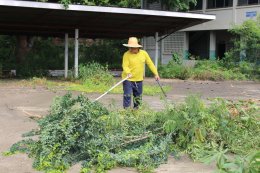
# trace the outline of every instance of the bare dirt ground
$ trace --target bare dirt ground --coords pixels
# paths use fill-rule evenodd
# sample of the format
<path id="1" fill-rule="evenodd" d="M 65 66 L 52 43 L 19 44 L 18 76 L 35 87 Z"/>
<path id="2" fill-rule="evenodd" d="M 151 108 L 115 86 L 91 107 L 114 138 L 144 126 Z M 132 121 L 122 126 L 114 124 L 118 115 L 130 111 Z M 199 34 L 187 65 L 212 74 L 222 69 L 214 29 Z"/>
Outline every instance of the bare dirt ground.
<path id="1" fill-rule="evenodd" d="M 54 97 L 63 95 L 68 91 L 60 90 L 54 92 L 46 89 L 43 87 L 26 87 L 16 86 L 16 81 L 12 81 L 0 80 L 0 153 L 6 151 L 14 143 L 22 139 L 21 135 L 24 133 L 29 131 L 34 128 L 38 128 L 36 122 L 29 117 L 32 115 L 37 116 L 46 115 Z M 172 90 L 167 93 L 168 101 L 178 102 L 182 102 L 188 94 L 192 94 L 199 93 L 206 102 L 209 102 L 209 98 L 221 97 L 232 100 L 245 100 L 252 99 L 260 102 L 260 83 L 252 82 L 225 81 L 223 82 L 201 81 L 160 80 L 163 85 L 172 85 Z M 205 165 L 201 163 L 195 163 L 185 156 L 184 156 L 179 160 L 170 157 L 167 164 L 162 165 L 156 169 L 156 172 L 169 173 L 208 173 L 213 172 L 214 166 Z M 24 154 L 19 154 L 7 157 L 1 155 L 0 156 L 0 173 L 33 173 L 38 172 L 32 169 L 32 160 Z M 100 100 L 100 101 L 106 105 L 112 104 L 121 107 L 122 99 L 122 95 L 118 94 L 109 94 Z M 155 109 L 163 109 L 163 104 L 159 96 L 144 96 L 143 99 L 149 106 Z M 108 172 L 112 173 L 132 173 L 137 172 L 133 169 L 129 168 L 116 168 Z M 80 166 L 79 164 L 72 167 L 68 172 L 73 173 L 79 172 Z M 89 98 L 94 100 L 100 94 L 86 94 Z M 149 84 L 155 84 L 154 79 L 146 79 L 145 82 Z M 76 95 L 80 92 L 72 92 Z"/>

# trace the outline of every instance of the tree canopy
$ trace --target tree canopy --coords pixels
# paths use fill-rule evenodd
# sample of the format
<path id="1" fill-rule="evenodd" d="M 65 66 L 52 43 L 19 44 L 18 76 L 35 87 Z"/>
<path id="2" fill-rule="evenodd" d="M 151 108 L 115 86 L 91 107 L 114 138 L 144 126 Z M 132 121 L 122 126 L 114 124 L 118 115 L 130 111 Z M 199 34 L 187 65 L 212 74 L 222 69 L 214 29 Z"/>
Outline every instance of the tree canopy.
<path id="1" fill-rule="evenodd" d="M 78 4 L 89 5 L 108 6 L 126 7 L 133 8 L 140 8 L 141 6 L 141 0 L 38 0 L 36 1 L 47 2 L 57 2 L 61 3 L 66 7 L 68 7 L 69 4 Z M 149 3 L 158 2 L 160 1 L 168 10 L 172 9 L 177 10 L 188 10 L 190 5 L 192 4 L 196 4 L 198 2 L 195 0 L 148 0 Z"/>

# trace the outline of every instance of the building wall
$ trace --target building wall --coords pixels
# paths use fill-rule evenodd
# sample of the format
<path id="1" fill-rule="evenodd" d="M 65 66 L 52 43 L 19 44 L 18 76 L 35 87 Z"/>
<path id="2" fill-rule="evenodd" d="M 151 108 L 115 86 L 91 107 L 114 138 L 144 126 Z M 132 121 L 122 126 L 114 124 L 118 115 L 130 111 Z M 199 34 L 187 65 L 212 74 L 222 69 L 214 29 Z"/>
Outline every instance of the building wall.
<path id="1" fill-rule="evenodd" d="M 256 12 L 256 16 L 257 15 L 260 15 L 260 5 L 256 5 L 254 6 L 245 6 L 237 7 L 236 10 L 236 24 L 242 24 L 245 20 L 252 19 L 256 19 L 256 17 L 257 16 L 253 17 L 248 16 L 250 12 Z"/>
<path id="2" fill-rule="evenodd" d="M 161 63 L 166 64 L 171 60 L 173 53 L 177 53 L 180 57 L 182 57 L 184 49 L 184 32 L 175 32 L 177 33 L 172 34 L 164 39 L 164 40 L 159 42 L 159 58 Z M 146 37 L 143 44 L 145 49 L 154 61 L 155 53 L 155 38 L 153 37 Z"/>
<path id="3" fill-rule="evenodd" d="M 260 4 L 258 5 L 257 5 L 237 6 L 237 0 L 234 0 L 234 5 L 233 7 L 223 8 L 210 9 L 206 9 L 206 5 L 205 5 L 203 10 L 197 11 L 191 11 L 193 12 L 197 12 L 207 14 L 211 14 L 216 15 L 216 20 L 211 21 L 201 24 L 182 30 L 183 31 L 190 31 L 209 30 L 220 30 L 229 29 L 231 28 L 233 24 L 240 24 L 249 19 L 256 19 L 257 15 L 260 15 Z M 250 12 L 252 15 L 252 12 L 257 14 L 254 16 L 250 15 Z M 208 1 L 204 0 L 203 2 L 205 3 Z"/>
<path id="4" fill-rule="evenodd" d="M 254 5 L 245 5 L 241 6 L 236 4 L 238 4 L 238 0 L 233 0 L 233 4 L 231 7 L 223 8 L 207 9 L 207 0 L 203 0 L 204 5 L 203 6 L 202 10 L 198 12 L 200 12 L 206 14 L 212 14 L 216 15 L 216 20 L 205 23 L 198 25 L 182 30 L 184 32 L 194 32 L 199 33 L 199 31 L 214 31 L 215 36 L 216 38 L 214 48 L 215 46 L 215 59 L 224 57 L 224 52 L 228 51 L 232 46 L 232 41 L 231 43 L 232 36 L 227 30 L 231 28 L 235 25 L 238 25 L 249 19 L 256 19 L 258 14 L 259 16 L 260 14 L 260 3 L 258 0 L 258 4 Z M 203 44 L 208 43 L 205 41 L 201 42 L 198 42 L 199 45 L 191 45 L 190 43 L 190 50 L 191 52 L 195 49 L 199 50 L 200 56 L 204 56 L 204 52 L 205 52 Z M 250 1 L 244 0 L 243 4 L 247 4 L 247 2 L 250 3 L 248 2 Z M 209 57 L 212 52 L 211 50 L 210 50 Z M 239 4 L 243 1 L 239 0 Z M 203 47 L 201 48 L 197 48 L 201 46 Z M 192 41 L 191 38 L 190 41 Z"/>
<path id="5" fill-rule="evenodd" d="M 161 55 L 162 57 L 161 59 L 163 64 L 165 64 L 169 62 L 172 58 L 172 56 L 174 53 L 179 55 L 181 57 L 183 56 L 184 48 L 184 32 L 177 32 L 173 34 L 172 34 L 164 39 L 162 43 L 163 43 Z"/>
<path id="6" fill-rule="evenodd" d="M 227 8 L 229 9 L 212 9 L 207 11 L 206 14 L 211 14 L 216 15 L 216 20 L 211 21 L 201 24 L 195 26 L 182 30 L 183 31 L 195 31 L 210 30 L 214 30 L 229 29 L 233 22 L 233 12 L 232 8 Z"/>
<path id="7" fill-rule="evenodd" d="M 147 51 L 151 58 L 152 58 L 153 62 L 155 62 L 155 37 L 145 37 L 143 42 L 143 46 L 146 51 Z M 160 49 L 159 52 L 161 51 Z"/>
<path id="8" fill-rule="evenodd" d="M 162 63 L 165 64 L 171 59 L 173 53 L 177 52 L 180 56 L 186 59 L 186 53 L 185 53 L 187 45 L 190 53 L 194 53 L 194 55 L 206 58 L 211 57 L 212 50 L 210 50 L 213 46 L 215 53 L 215 58 L 220 58 L 224 56 L 224 51 L 229 50 L 232 46 L 231 40 L 232 36 L 227 30 L 231 28 L 235 24 L 240 24 L 249 19 L 256 19 L 257 15 L 260 15 L 260 4 L 252 5 L 247 5 L 237 6 L 238 2 L 244 4 L 249 1 L 248 0 L 234 0 L 226 8 L 218 8 L 208 9 L 207 4 L 207 0 L 202 0 L 202 10 L 190 11 L 196 13 L 211 14 L 216 15 L 216 20 L 208 22 L 185 29 L 170 35 L 163 40 L 160 53 Z M 162 9 L 162 5 L 158 3 L 152 4 L 147 4 L 146 0 L 144 0 L 144 8 L 152 9 L 157 10 Z M 153 45 L 154 43 L 151 42 L 148 51 L 153 57 L 155 53 Z M 210 40 L 210 33 L 213 34 L 214 41 Z M 183 36 L 186 34 L 190 35 L 188 39 Z"/>

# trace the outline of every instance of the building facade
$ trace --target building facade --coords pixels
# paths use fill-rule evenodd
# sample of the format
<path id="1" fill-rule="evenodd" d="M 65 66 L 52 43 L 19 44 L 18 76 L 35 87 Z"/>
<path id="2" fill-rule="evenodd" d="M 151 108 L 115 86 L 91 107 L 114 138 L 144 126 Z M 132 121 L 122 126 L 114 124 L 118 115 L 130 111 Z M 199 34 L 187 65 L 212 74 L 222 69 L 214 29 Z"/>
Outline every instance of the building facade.
<path id="1" fill-rule="evenodd" d="M 190 12 L 216 15 L 216 20 L 215 20 L 191 27 L 172 34 L 167 37 L 159 41 L 160 48 L 159 52 L 160 62 L 165 65 L 171 58 L 174 53 L 176 53 L 185 60 L 196 59 L 221 59 L 224 55 L 225 52 L 229 50 L 232 46 L 232 41 L 231 43 L 232 35 L 228 31 L 233 25 L 242 24 L 245 20 L 252 19 L 256 19 L 258 14 L 260 16 L 260 0 L 197 0 L 197 6 L 192 6 Z M 155 57 L 155 41 L 154 37 L 148 37 L 143 39 L 143 43 L 145 48 L 152 57 Z M 168 7 L 163 7 L 160 3 L 156 3 L 150 4 L 145 0 L 143 2 L 143 8 L 147 9 L 160 10 L 164 10 Z"/>

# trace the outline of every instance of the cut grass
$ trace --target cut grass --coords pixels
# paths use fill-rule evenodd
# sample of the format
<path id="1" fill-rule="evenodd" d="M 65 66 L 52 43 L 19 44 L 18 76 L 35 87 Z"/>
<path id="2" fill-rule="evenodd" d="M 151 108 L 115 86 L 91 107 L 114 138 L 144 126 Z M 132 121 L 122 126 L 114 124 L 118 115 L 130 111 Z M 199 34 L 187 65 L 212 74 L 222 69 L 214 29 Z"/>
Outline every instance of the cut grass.
<path id="1" fill-rule="evenodd" d="M 95 85 L 91 84 L 87 85 L 77 84 L 73 84 L 69 86 L 65 89 L 72 91 L 79 91 L 89 93 L 103 93 L 107 91 L 110 87 L 105 85 Z M 144 84 L 143 89 L 143 94 L 146 95 L 152 95 L 150 96 L 161 94 L 162 92 L 159 86 L 155 85 L 152 85 Z M 122 85 L 120 85 L 112 90 L 111 93 L 116 94 L 121 94 L 123 93 L 123 89 Z M 163 86 L 164 91 L 167 92 L 171 90 L 171 87 L 167 85 L 168 86 Z"/>
<path id="2" fill-rule="evenodd" d="M 52 80 L 45 78 L 41 78 L 33 77 L 33 78 L 25 80 L 18 80 L 14 81 L 14 85 L 16 86 L 25 87 L 33 87 L 31 88 L 43 87 L 49 90 L 54 91 L 60 90 L 77 91 L 88 93 L 103 93 L 107 91 L 108 89 L 112 87 L 112 84 L 111 86 L 106 84 L 100 83 L 102 84 L 92 84 L 94 83 L 83 84 L 82 85 L 80 81 L 73 81 L 75 82 L 70 81 L 58 80 Z M 143 94 L 146 95 L 152 95 L 150 96 L 162 94 L 162 92 L 160 88 L 156 83 L 154 84 L 148 84 L 144 83 L 143 90 Z M 123 89 L 122 84 L 117 87 L 113 89 L 110 93 L 117 94 L 121 94 L 123 93 Z M 163 88 L 165 92 L 169 92 L 171 90 L 171 86 L 167 85 L 166 84 Z"/>

